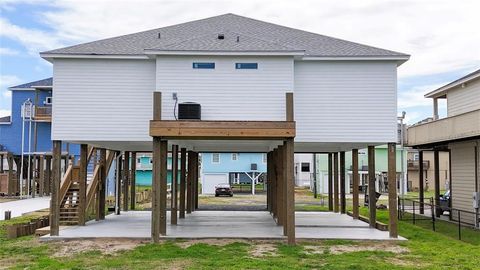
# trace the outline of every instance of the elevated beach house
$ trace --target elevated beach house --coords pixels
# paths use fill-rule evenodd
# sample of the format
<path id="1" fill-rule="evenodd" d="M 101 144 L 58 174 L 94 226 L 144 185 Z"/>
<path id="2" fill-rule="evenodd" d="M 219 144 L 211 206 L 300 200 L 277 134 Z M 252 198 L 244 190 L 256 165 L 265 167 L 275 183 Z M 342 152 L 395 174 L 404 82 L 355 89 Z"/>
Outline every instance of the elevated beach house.
<path id="1" fill-rule="evenodd" d="M 426 94 L 425 97 L 433 99 L 433 115 L 432 120 L 414 125 L 408 128 L 408 145 L 419 150 L 418 163 L 420 167 L 418 181 L 420 196 L 420 201 L 424 201 L 424 184 L 425 172 L 424 151 L 433 152 L 433 184 L 435 192 L 435 201 L 438 206 L 440 202 L 441 179 L 440 162 L 440 152 L 448 152 L 450 156 L 450 181 L 449 185 L 450 195 L 449 205 L 452 209 L 449 217 L 454 220 L 459 220 L 471 226 L 479 227 L 480 217 L 479 213 L 480 203 L 480 119 L 480 70 L 477 70 L 459 79 Z M 447 99 L 447 116 L 439 119 L 438 104 L 438 99 Z M 437 209 L 436 213 L 439 217 L 441 213 Z"/>
<path id="2" fill-rule="evenodd" d="M 277 223 L 282 226 L 289 243 L 295 243 L 294 182 L 294 153 L 340 152 L 340 167 L 345 160 L 345 151 L 389 144 L 389 186 L 395 186 L 395 143 L 397 139 L 397 67 L 409 59 L 408 55 L 230 14 L 226 14 L 209 18 L 44 52 L 40 56 L 53 64 L 53 114 L 52 137 L 54 141 L 54 159 L 59 154 L 61 141 L 82 144 L 78 178 L 61 182 L 57 173 L 51 209 L 51 235 L 58 235 L 58 209 L 65 183 L 80 186 L 78 204 L 80 216 L 85 214 L 84 200 L 86 191 L 84 167 L 88 163 L 87 144 L 101 150 L 100 164 L 110 163 L 111 153 L 153 151 L 153 192 L 151 237 L 155 241 L 167 234 L 166 228 L 166 170 L 167 152 L 172 151 L 174 160 L 180 156 L 180 168 L 171 168 L 181 171 L 179 179 L 173 178 L 171 221 L 175 225 L 178 217 L 185 218 L 184 211 L 195 211 L 198 201 L 198 153 L 207 152 L 246 153 L 250 152 L 267 153 L 268 209 Z M 390 189 L 390 231 L 392 237 L 396 237 L 396 189 Z M 340 210 L 345 211 L 345 176 L 342 172 L 338 180 Z M 103 175 L 101 166 L 94 187 L 102 188 Z M 375 227 L 375 204 L 371 203 L 370 225 Z M 100 193 L 97 204 L 101 210 L 105 199 Z M 376 186 L 372 177 L 370 187 Z M 99 212 L 98 220 L 104 218 Z M 373 154 L 370 162 L 374 165 Z"/>

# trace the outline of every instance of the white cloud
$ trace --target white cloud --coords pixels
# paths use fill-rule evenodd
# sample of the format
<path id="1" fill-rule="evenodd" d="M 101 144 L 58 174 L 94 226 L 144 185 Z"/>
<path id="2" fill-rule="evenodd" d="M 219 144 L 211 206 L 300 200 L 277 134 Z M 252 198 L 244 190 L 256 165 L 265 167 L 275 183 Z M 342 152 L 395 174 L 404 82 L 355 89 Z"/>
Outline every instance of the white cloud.
<path id="1" fill-rule="evenodd" d="M 0 109 L 0 117 L 9 116 L 11 115 L 11 111 L 10 110 Z"/>
<path id="2" fill-rule="evenodd" d="M 0 47 L 0 57 L 1 55 L 8 56 L 15 56 L 20 55 L 20 52 L 16 50 L 10 48 L 4 47 Z"/>
<path id="3" fill-rule="evenodd" d="M 398 93 L 398 99 L 397 103 L 398 105 L 398 109 L 401 110 L 408 109 L 414 107 L 421 107 L 432 106 L 432 99 L 423 97 L 425 94 L 434 90 L 446 84 L 447 83 L 439 83 L 441 84 L 426 85 L 416 86 L 408 90 Z"/>
<path id="4" fill-rule="evenodd" d="M 0 74 L 0 87 L 1 89 L 13 86 L 22 82 L 22 80 L 18 77 L 14 75 L 6 75 Z"/>

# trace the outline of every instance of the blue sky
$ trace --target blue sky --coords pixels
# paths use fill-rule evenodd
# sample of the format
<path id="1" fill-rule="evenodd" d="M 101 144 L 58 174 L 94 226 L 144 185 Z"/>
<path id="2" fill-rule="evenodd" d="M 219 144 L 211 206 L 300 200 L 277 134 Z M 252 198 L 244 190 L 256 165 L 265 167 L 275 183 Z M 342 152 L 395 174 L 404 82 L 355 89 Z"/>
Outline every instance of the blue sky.
<path id="1" fill-rule="evenodd" d="M 480 17 L 476 13 L 480 8 L 478 1 L 466 0 L 454 4 L 446 0 L 401 1 L 379 0 L 349 0 L 339 1 L 317 0 L 300 0 L 296 1 L 270 0 L 259 1 L 247 0 L 191 0 L 165 1 L 143 0 L 85 0 L 81 1 L 65 0 L 0 0 L 0 116 L 8 115 L 10 108 L 10 94 L 7 87 L 52 76 L 52 65 L 39 57 L 38 52 L 70 45 L 174 24 L 230 12 L 254 18 L 352 41 L 411 54 L 411 60 L 398 68 L 398 99 L 399 111 L 407 111 L 407 122 L 413 123 L 431 115 L 431 101 L 423 98 L 423 94 L 460 77 L 480 67 L 480 36 L 477 28 L 480 23 Z M 440 109 L 445 114 L 445 103 Z"/>

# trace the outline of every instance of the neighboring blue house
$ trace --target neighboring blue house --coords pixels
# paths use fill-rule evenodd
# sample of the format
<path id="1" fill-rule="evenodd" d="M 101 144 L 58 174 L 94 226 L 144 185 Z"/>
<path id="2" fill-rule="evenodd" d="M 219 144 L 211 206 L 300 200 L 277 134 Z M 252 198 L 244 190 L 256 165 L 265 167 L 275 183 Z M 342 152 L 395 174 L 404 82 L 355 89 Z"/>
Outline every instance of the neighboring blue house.
<path id="1" fill-rule="evenodd" d="M 137 153 L 136 170 L 136 185 L 145 186 L 151 186 L 152 182 L 152 157 L 151 153 Z M 167 159 L 167 184 L 170 185 L 172 180 L 172 157 L 169 155 Z M 180 168 L 180 160 L 179 162 L 178 168 Z M 180 171 L 179 174 L 180 177 Z"/>
<path id="2" fill-rule="evenodd" d="M 215 185 L 222 183 L 239 184 L 251 184 L 253 178 L 257 183 L 261 183 L 264 181 L 267 163 L 267 159 L 266 154 L 262 153 L 201 153 L 201 171 L 202 193 L 205 194 L 213 194 L 215 190 Z"/>
<path id="3" fill-rule="evenodd" d="M 0 118 L 0 151 L 6 151 L 10 152 L 14 155 L 21 155 L 22 137 L 22 104 L 29 99 L 33 105 L 33 120 L 31 123 L 31 134 L 30 149 L 32 153 L 39 152 L 52 152 L 51 129 L 52 78 L 45 79 L 15 86 L 9 88 L 12 92 L 11 116 Z M 28 142 L 30 129 L 28 122 L 25 122 L 24 139 L 24 153 L 28 153 L 29 141 Z M 69 144 L 71 145 L 64 144 L 62 147 L 62 153 L 68 149 L 70 154 L 78 155 L 79 151 L 78 145 Z"/>

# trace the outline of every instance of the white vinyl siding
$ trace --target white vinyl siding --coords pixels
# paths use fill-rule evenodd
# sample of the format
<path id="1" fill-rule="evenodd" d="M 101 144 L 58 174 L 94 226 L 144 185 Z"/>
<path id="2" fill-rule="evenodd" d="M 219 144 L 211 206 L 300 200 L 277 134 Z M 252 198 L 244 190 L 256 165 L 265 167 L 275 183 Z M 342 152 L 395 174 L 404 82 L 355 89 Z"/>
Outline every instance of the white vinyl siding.
<path id="1" fill-rule="evenodd" d="M 174 120 L 174 101 L 171 93 L 177 93 L 179 102 L 195 102 L 201 104 L 202 120 L 254 120 L 277 121 L 285 120 L 285 93 L 293 90 L 293 57 L 221 57 L 217 56 L 207 57 L 171 56 L 157 57 L 156 84 L 156 90 L 162 92 L 162 119 Z M 215 69 L 192 69 L 192 62 L 215 62 Z M 240 62 L 258 62 L 258 69 L 236 69 L 234 64 Z"/>
<path id="2" fill-rule="evenodd" d="M 340 61 L 336 62 L 318 61 L 295 62 L 295 116 L 297 133 L 296 142 L 359 142 L 382 143 L 397 141 L 397 122 L 396 118 L 397 110 L 396 101 L 397 83 L 395 62 L 358 61 Z"/>
<path id="3" fill-rule="evenodd" d="M 448 91 L 447 96 L 447 113 L 449 117 L 471 111 L 480 109 L 480 78 L 467 84 L 465 88 L 458 87 L 452 90 Z"/>
<path id="4" fill-rule="evenodd" d="M 469 142 L 453 143 L 449 145 L 451 152 L 452 195 L 452 207 L 455 208 L 467 211 L 474 212 L 473 203 L 473 192 L 479 189 L 479 187 L 475 188 L 475 155 L 474 148 L 477 142 L 473 141 L 469 141 Z M 473 223 L 473 216 L 465 214 L 466 218 L 468 218 L 467 222 Z"/>
<path id="5" fill-rule="evenodd" d="M 149 121 L 152 117 L 152 94 L 155 89 L 155 61 L 139 60 L 117 60 L 70 59 L 66 60 L 54 60 L 54 66 L 52 139 L 56 140 L 83 141 L 151 141 L 151 137 L 148 135 Z"/>

